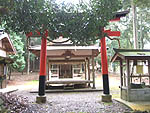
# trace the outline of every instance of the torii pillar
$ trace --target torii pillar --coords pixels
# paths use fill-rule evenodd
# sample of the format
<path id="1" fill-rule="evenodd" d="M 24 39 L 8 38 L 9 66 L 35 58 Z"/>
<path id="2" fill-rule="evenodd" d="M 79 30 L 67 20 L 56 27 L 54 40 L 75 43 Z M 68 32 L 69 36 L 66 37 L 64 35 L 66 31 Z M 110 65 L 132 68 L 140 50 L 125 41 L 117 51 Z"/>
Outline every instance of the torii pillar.
<path id="1" fill-rule="evenodd" d="M 46 68 L 47 54 L 47 44 L 48 30 L 45 30 L 43 35 L 40 35 L 42 34 L 38 31 L 36 31 L 38 35 L 34 35 L 32 34 L 34 33 L 30 32 L 26 34 L 27 37 L 31 37 L 42 36 L 41 46 L 40 57 L 40 66 L 39 81 L 39 87 L 38 96 L 36 98 L 36 102 L 39 103 L 46 103 L 45 88 L 46 74 Z"/>
<path id="2" fill-rule="evenodd" d="M 110 94 L 109 83 L 108 70 L 107 55 L 106 44 L 105 37 L 102 37 L 100 41 L 101 43 L 101 62 L 102 70 L 103 84 L 103 89 L 102 102 L 111 102 L 112 100 L 112 96 Z M 104 28 L 102 31 L 104 32 Z"/>
<path id="3" fill-rule="evenodd" d="M 110 94 L 109 84 L 108 69 L 107 56 L 106 43 L 104 35 L 103 36 L 100 41 L 101 41 L 101 60 L 102 70 L 103 84 L 103 90 L 102 101 L 105 102 L 111 102 L 112 100 L 112 96 Z M 104 30 L 104 27 L 102 30 L 103 35 L 105 33 L 107 33 L 108 36 L 120 36 L 120 32 L 118 31 Z"/>
<path id="4" fill-rule="evenodd" d="M 46 68 L 47 54 L 47 40 L 48 32 L 47 29 L 42 37 L 41 45 L 40 58 L 40 66 L 39 81 L 39 87 L 38 96 L 36 98 L 36 102 L 39 103 L 46 103 L 45 88 L 46 74 Z"/>

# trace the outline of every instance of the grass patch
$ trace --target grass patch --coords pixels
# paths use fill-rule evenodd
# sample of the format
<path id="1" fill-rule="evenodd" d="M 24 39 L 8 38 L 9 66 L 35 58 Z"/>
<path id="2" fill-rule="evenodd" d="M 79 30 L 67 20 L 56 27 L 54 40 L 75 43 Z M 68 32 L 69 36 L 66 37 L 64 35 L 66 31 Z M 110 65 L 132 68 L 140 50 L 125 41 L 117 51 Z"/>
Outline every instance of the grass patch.
<path id="1" fill-rule="evenodd" d="M 37 80 L 33 80 L 26 83 L 28 85 L 38 84 L 40 82 Z"/>
<path id="2" fill-rule="evenodd" d="M 33 80 L 30 82 L 39 82 L 39 80 Z"/>

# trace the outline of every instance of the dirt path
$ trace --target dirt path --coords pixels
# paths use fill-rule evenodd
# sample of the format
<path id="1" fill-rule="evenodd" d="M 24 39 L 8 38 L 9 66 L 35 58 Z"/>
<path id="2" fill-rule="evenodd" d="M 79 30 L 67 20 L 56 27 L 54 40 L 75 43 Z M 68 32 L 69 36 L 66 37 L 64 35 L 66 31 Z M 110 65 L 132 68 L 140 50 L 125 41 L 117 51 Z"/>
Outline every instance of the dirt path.
<path id="1" fill-rule="evenodd" d="M 25 75 L 27 74 L 22 75 L 21 73 L 13 73 L 11 77 L 11 80 L 8 81 L 8 85 L 7 88 L 14 89 L 18 89 L 22 91 L 37 90 L 38 90 L 38 80 L 39 76 L 38 73 L 32 73 L 29 75 Z M 114 98 L 119 98 L 119 91 L 120 79 L 119 75 L 110 73 L 109 76 L 109 80 L 110 92 Z M 96 88 L 101 89 L 103 89 L 102 76 L 101 74 L 96 74 Z"/>
<path id="2" fill-rule="evenodd" d="M 38 73 L 30 73 L 30 75 L 25 74 L 23 75 L 20 73 L 12 73 L 11 80 L 8 81 L 8 86 L 16 85 L 20 85 L 25 83 L 28 82 L 35 81 L 39 79 L 39 77 Z M 120 78 L 118 74 L 114 74 L 110 73 L 109 76 L 109 80 L 110 88 L 114 88 L 117 87 L 115 88 L 119 87 L 120 83 Z M 96 76 L 96 87 L 102 88 L 103 83 L 102 82 L 102 77 L 101 73 L 97 73 Z"/>
<path id="3" fill-rule="evenodd" d="M 38 73 L 30 73 L 30 75 L 25 75 L 27 74 L 22 75 L 21 73 L 13 73 L 11 77 L 11 81 L 10 79 L 8 82 L 7 88 L 11 88 L 9 89 L 13 88 L 13 89 L 15 88 L 16 90 L 16 88 L 22 91 L 37 90 L 38 90 L 38 83 L 39 85 L 38 81 L 39 77 Z M 119 75 L 111 73 L 109 73 L 109 78 L 110 94 L 111 92 L 116 99 L 116 97 L 119 98 L 119 91 L 120 79 Z M 96 88 L 99 89 L 103 89 L 102 77 L 101 73 L 97 73 L 99 74 L 96 74 Z"/>
<path id="4" fill-rule="evenodd" d="M 11 79 L 9 80 L 8 81 L 8 86 L 17 85 L 25 84 L 23 83 L 26 82 L 24 83 L 31 81 L 38 80 L 39 76 L 38 77 L 38 73 L 30 73 L 30 75 L 24 74 L 22 76 L 22 73 L 12 73 Z"/>

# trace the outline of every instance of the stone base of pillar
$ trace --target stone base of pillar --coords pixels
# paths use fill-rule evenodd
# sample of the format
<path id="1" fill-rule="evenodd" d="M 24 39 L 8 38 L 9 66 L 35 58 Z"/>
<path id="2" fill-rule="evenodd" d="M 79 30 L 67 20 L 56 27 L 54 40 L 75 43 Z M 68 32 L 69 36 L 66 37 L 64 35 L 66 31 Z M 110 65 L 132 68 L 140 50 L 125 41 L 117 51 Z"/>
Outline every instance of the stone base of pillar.
<path id="1" fill-rule="evenodd" d="M 45 103 L 46 103 L 46 96 L 37 96 L 36 99 L 36 103 L 40 104 Z"/>
<path id="2" fill-rule="evenodd" d="M 102 97 L 102 102 L 112 102 L 112 95 L 107 94 L 103 94 Z"/>
<path id="3" fill-rule="evenodd" d="M 90 83 L 89 82 L 88 87 L 91 87 Z"/>
<path id="4" fill-rule="evenodd" d="M 95 85 L 94 87 L 93 85 L 92 89 L 96 89 Z"/>

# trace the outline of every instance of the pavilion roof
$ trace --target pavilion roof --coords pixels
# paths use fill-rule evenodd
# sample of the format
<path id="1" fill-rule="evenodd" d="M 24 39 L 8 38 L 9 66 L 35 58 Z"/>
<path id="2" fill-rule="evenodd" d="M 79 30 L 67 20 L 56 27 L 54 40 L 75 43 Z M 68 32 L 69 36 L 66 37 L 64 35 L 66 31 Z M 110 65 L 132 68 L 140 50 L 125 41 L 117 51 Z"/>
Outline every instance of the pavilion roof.
<path id="1" fill-rule="evenodd" d="M 132 60 L 137 59 L 142 60 L 146 59 L 150 59 L 150 49 L 114 49 L 115 53 L 111 60 L 111 62 L 117 61 L 122 59 L 123 60 L 128 59 Z"/>
<path id="2" fill-rule="evenodd" d="M 0 32 L 0 41 L 1 39 L 4 46 L 5 44 L 5 49 L 8 54 L 16 54 L 16 50 L 13 45 L 12 40 L 11 42 L 10 38 L 8 34 L 4 32 Z"/>

